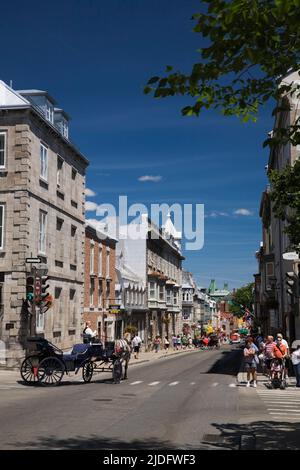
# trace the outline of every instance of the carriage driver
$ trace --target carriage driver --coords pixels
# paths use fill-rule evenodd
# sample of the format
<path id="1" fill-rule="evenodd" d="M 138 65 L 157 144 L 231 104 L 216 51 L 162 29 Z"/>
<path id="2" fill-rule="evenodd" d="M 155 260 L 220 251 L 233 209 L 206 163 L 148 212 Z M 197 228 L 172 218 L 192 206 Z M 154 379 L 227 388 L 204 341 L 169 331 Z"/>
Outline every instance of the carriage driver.
<path id="1" fill-rule="evenodd" d="M 83 341 L 84 343 L 88 343 L 94 338 L 97 336 L 97 331 L 95 330 L 94 332 L 91 328 L 91 321 L 87 321 L 86 324 L 86 325 L 83 331 Z"/>

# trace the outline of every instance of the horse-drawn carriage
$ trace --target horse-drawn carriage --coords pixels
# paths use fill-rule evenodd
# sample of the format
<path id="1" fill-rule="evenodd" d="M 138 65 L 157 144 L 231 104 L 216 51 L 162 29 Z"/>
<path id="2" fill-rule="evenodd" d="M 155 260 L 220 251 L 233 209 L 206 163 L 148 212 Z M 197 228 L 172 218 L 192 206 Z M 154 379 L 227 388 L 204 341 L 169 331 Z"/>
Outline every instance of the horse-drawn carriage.
<path id="1" fill-rule="evenodd" d="M 95 373 L 104 372 L 111 372 L 114 383 L 119 383 L 122 377 L 123 369 L 122 363 L 125 362 L 124 379 L 127 375 L 127 369 L 130 356 L 130 348 L 126 346 L 126 342 L 122 340 L 114 342 L 99 343 L 83 344 L 75 344 L 71 352 L 67 354 L 49 341 L 41 337 L 32 337 L 27 339 L 30 351 L 21 366 L 20 371 L 23 380 L 27 383 L 38 383 L 45 386 L 54 386 L 60 383 L 64 374 L 68 375 L 71 371 L 77 373 L 81 368 L 83 381 L 88 384 Z"/>

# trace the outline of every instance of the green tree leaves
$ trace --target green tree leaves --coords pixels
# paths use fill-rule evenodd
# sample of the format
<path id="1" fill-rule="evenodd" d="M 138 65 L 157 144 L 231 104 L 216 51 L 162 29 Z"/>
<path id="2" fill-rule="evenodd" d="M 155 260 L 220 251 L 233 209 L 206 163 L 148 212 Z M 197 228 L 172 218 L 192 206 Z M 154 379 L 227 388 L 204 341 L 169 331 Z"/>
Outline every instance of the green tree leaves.
<path id="1" fill-rule="evenodd" d="M 289 72 L 299 70 L 300 56 L 300 0 L 203 0 L 202 4 L 207 4 L 206 12 L 193 14 L 192 19 L 195 23 L 193 31 L 205 39 L 205 46 L 199 49 L 200 60 L 193 64 L 189 73 L 175 72 L 169 64 L 164 77 L 152 77 L 144 88 L 145 93 L 153 93 L 156 98 L 163 98 L 180 95 L 189 97 L 189 103 L 181 111 L 184 116 L 198 116 L 206 109 L 219 109 L 224 116 L 236 116 L 243 122 L 256 121 L 259 108 L 272 98 L 282 106 L 282 98 L 289 93 L 300 99 L 300 87 L 295 83 L 286 83 L 282 80 Z M 289 169 L 289 175 L 283 174 L 281 178 L 273 172 L 271 181 L 274 185 L 273 196 L 277 207 L 276 212 L 295 227 L 300 219 L 300 207 L 293 202 L 292 215 L 283 207 L 286 200 L 283 195 L 292 179 L 298 181 L 298 166 Z M 276 131 L 263 143 L 271 149 L 287 144 L 300 145 L 300 123 L 298 119 L 287 125 L 277 126 Z M 297 224 L 297 234 L 291 226 L 288 232 L 294 243 L 300 244 L 300 230 Z M 274 111 L 276 117 L 281 110 L 277 107 Z M 276 197 L 278 186 L 282 188 Z"/>

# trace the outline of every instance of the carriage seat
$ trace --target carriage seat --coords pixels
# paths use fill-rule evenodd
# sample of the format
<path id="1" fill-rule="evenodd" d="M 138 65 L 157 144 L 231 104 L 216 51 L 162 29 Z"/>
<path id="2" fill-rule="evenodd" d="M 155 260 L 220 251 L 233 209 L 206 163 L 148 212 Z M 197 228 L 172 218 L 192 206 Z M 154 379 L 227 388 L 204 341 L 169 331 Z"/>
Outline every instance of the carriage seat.
<path id="1" fill-rule="evenodd" d="M 72 350 L 71 353 L 65 354 L 63 356 L 64 360 L 69 361 L 81 359 L 82 360 L 89 357 L 90 356 L 90 352 L 89 351 L 90 345 L 88 344 L 79 343 L 74 345 Z"/>

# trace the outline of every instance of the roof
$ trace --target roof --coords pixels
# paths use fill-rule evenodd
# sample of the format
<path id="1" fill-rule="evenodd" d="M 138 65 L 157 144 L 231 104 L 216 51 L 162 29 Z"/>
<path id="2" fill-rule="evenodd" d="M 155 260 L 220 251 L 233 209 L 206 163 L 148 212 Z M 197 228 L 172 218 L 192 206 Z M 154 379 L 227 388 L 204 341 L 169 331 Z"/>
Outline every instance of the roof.
<path id="1" fill-rule="evenodd" d="M 68 121 L 72 119 L 71 118 L 62 108 L 59 108 L 55 107 L 54 110 L 55 113 L 61 113 Z"/>
<path id="2" fill-rule="evenodd" d="M 195 283 L 194 281 L 191 273 L 187 271 L 183 270 L 182 273 L 182 288 L 187 289 L 194 289 L 195 287 Z"/>
<path id="3" fill-rule="evenodd" d="M 118 241 L 117 238 L 116 238 L 111 235 L 110 235 L 103 230 L 103 224 L 100 222 L 94 219 L 95 220 L 91 219 L 93 220 L 86 221 L 85 224 L 86 229 L 91 229 L 89 230 L 95 231 L 96 235 L 99 239 L 115 241 L 116 242 Z"/>
<path id="4" fill-rule="evenodd" d="M 29 95 L 40 96 L 38 95 L 46 96 L 47 99 L 53 103 L 51 104 L 55 104 L 57 103 L 55 99 L 46 91 L 34 89 L 29 89 L 25 90 L 17 90 L 17 93 L 21 94 L 19 95 L 31 96 Z"/>
<path id="5" fill-rule="evenodd" d="M 60 132 L 55 125 L 48 121 L 38 106 L 33 105 L 30 101 L 25 98 L 25 94 L 23 95 L 10 87 L 4 82 L 0 79 L 0 109 L 29 109 L 37 115 L 41 119 L 46 123 L 65 144 L 67 144 L 86 165 L 86 167 L 89 163 L 88 159 L 81 153 L 71 141 L 64 136 Z M 23 90 L 23 93 L 31 91 L 31 90 Z M 34 91 L 39 92 L 43 92 L 41 90 L 32 90 Z"/>

